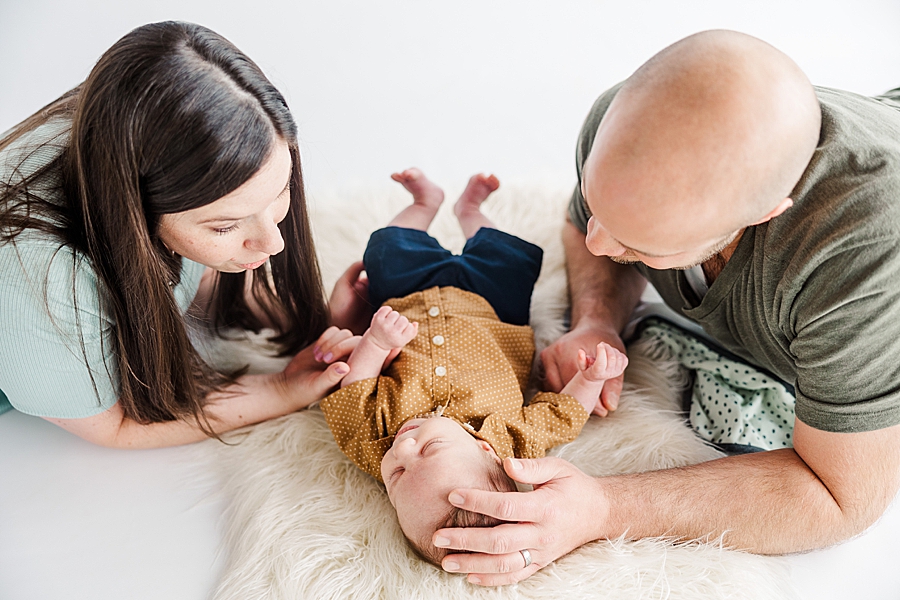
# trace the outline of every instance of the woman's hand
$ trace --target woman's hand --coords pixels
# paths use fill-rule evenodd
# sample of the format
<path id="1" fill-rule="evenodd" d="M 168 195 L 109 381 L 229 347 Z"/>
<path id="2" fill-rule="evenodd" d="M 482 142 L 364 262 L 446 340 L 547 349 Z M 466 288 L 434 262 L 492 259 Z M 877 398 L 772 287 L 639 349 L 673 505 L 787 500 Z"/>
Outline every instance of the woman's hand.
<path id="1" fill-rule="evenodd" d="M 218 434 L 284 415 L 306 407 L 328 394 L 350 370 L 343 360 L 353 351 L 360 339 L 349 331 L 331 327 L 322 334 L 318 340 L 295 356 L 281 373 L 247 374 L 225 390 L 213 394 L 207 407 L 208 423 Z M 102 446 L 124 448 L 148 448 L 170 446 L 202 440 L 208 437 L 198 423 L 190 419 L 146 424 L 136 422 L 126 417 L 120 402 L 106 411 L 88 418 L 68 419 L 46 419 L 86 440 Z"/>
<path id="2" fill-rule="evenodd" d="M 333 326 L 326 329 L 312 347 L 315 360 L 319 362 L 329 364 L 337 360 L 344 360 L 350 355 L 359 343 L 361 338 L 359 335 L 354 335 L 351 331 Z"/>
<path id="3" fill-rule="evenodd" d="M 474 489 L 460 489 L 452 491 L 448 499 L 453 506 L 512 522 L 490 528 L 452 528 L 437 530 L 432 539 L 435 546 L 467 551 L 472 553 L 446 555 L 441 564 L 446 571 L 469 573 L 468 580 L 473 583 L 489 586 L 510 584 L 525 579 L 544 566 L 582 545 L 599 538 L 608 514 L 607 503 L 599 480 L 588 476 L 566 461 L 558 458 L 547 458 L 528 460 L 506 458 L 504 462 L 505 471 L 517 481 L 534 485 L 533 492 L 496 492 Z M 533 562 L 526 568 L 520 549 L 530 551 Z"/>
<path id="4" fill-rule="evenodd" d="M 349 371 L 349 366 L 343 360 L 351 354 L 360 340 L 360 336 L 355 336 L 350 331 L 332 326 L 325 331 L 315 343 L 304 349 L 293 358 L 278 378 L 277 383 L 280 394 L 298 410 L 304 408 L 326 396 L 343 378 Z"/>
<path id="5" fill-rule="evenodd" d="M 335 284 L 329 303 L 333 325 L 344 329 L 348 329 L 356 334 L 362 334 L 367 328 L 373 316 L 373 311 L 368 299 L 368 280 L 364 275 L 364 266 L 362 261 L 358 261 L 350 266 L 338 280 Z"/>

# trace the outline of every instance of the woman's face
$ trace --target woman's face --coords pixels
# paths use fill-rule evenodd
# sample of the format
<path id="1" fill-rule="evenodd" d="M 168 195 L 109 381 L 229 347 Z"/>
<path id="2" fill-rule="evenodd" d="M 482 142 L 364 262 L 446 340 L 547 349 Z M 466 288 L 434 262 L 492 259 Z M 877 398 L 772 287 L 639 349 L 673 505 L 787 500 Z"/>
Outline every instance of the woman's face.
<path id="1" fill-rule="evenodd" d="M 259 268 L 269 257 L 282 251 L 284 244 L 278 225 L 286 216 L 290 205 L 290 184 L 292 164 L 288 143 L 278 138 L 272 152 L 256 174 L 235 190 L 210 204 L 178 213 L 163 215 L 160 220 L 159 237 L 168 249 L 184 257 L 219 271 L 233 273 Z"/>

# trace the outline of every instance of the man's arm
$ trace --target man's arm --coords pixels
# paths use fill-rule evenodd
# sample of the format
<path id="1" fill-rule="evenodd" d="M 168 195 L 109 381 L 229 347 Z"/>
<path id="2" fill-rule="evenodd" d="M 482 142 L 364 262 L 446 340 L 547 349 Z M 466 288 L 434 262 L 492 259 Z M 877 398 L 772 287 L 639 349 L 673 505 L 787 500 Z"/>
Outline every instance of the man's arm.
<path id="1" fill-rule="evenodd" d="M 765 554 L 787 553 L 822 547 L 842 541 L 865 530 L 881 516 L 900 488 L 900 426 L 866 433 L 840 434 L 816 430 L 799 421 L 795 422 L 795 448 L 730 457 L 683 468 L 593 479 L 562 459 L 505 460 L 506 471 L 518 481 L 535 485 L 534 493 L 499 493 L 476 490 L 456 490 L 450 494 L 451 502 L 458 507 L 519 523 L 496 528 L 442 529 L 434 534 L 436 545 L 485 554 L 448 554 L 443 563 L 445 570 L 471 573 L 469 580 L 484 585 L 500 585 L 524 579 L 542 567 L 589 540 L 670 536 L 680 539 L 715 539 L 722 535 L 727 546 Z M 535 563 L 523 569 L 520 549 L 529 549 Z"/>
<path id="2" fill-rule="evenodd" d="M 578 370 L 576 359 L 579 348 L 595 348 L 599 342 L 605 342 L 622 351 L 624 347 L 620 335 L 638 303 L 647 282 L 633 266 L 616 264 L 608 258 L 593 256 L 585 247 L 585 234 L 567 220 L 562 232 L 571 304 L 571 327 L 569 332 L 540 353 L 547 390 L 559 392 Z M 599 411 L 616 409 L 622 386 L 622 376 L 609 380 L 602 393 L 602 406 L 598 405 Z"/>

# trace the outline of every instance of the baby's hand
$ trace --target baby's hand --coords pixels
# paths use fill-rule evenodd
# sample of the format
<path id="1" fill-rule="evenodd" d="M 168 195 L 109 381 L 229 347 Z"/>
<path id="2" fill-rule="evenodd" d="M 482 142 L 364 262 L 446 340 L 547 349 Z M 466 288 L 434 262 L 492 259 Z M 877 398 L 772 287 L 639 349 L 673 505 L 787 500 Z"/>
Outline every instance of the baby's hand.
<path id="1" fill-rule="evenodd" d="M 416 336 L 418 328 L 418 323 L 410 321 L 399 313 L 387 306 L 383 306 L 374 315 L 369 329 L 365 335 L 370 337 L 371 341 L 384 350 L 392 350 L 402 348 Z"/>
<path id="2" fill-rule="evenodd" d="M 578 350 L 578 367 L 587 381 L 600 382 L 617 377 L 622 374 L 628 363 L 627 355 L 604 342 L 600 342 L 596 348 L 596 356 L 588 356 L 582 348 Z"/>

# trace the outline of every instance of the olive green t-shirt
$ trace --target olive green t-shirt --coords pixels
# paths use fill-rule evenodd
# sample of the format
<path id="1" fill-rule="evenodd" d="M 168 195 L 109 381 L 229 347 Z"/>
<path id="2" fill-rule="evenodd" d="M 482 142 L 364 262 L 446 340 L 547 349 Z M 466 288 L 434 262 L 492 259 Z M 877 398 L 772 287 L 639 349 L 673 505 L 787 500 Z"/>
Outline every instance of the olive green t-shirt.
<path id="1" fill-rule="evenodd" d="M 830 432 L 863 432 L 900 424 L 900 106 L 898 90 L 876 99 L 836 90 L 816 88 L 823 118 L 818 149 L 791 195 L 795 204 L 780 216 L 745 231 L 732 258 L 701 300 L 680 270 L 653 270 L 640 263 L 636 265 L 671 308 L 700 324 L 707 333 L 729 351 L 795 385 L 797 417 L 809 426 Z M 580 191 L 581 171 L 602 118 L 619 87 L 604 93 L 594 104 L 580 133 L 576 162 L 579 180 L 568 209 L 571 221 L 585 232 L 588 213 Z"/>

